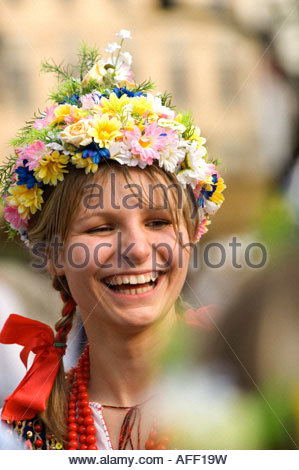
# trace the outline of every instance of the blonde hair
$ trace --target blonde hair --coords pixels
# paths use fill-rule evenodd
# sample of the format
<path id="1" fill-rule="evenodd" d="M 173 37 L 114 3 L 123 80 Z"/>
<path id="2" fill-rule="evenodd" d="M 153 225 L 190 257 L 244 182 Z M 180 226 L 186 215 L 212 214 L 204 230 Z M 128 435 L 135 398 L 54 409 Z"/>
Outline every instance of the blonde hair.
<path id="1" fill-rule="evenodd" d="M 31 246 L 42 241 L 45 245 L 46 254 L 53 261 L 54 254 L 50 248 L 50 243 L 57 235 L 61 242 L 67 241 L 69 230 L 83 196 L 85 186 L 101 176 L 104 180 L 113 170 L 122 174 L 129 185 L 131 180 L 130 170 L 127 166 L 111 160 L 105 161 L 99 165 L 97 173 L 88 175 L 69 164 L 69 172 L 63 181 L 54 187 L 47 186 L 44 195 L 44 202 L 42 210 L 33 216 L 28 227 L 28 234 Z M 182 197 L 182 214 L 189 236 L 189 240 L 195 240 L 199 221 L 199 215 L 197 210 L 195 217 L 191 216 L 194 210 L 194 200 L 192 200 L 192 191 L 182 187 L 175 175 L 167 172 L 155 164 L 144 168 L 134 167 L 134 171 L 145 173 L 159 188 L 162 180 L 171 187 L 172 198 L 170 202 L 167 192 L 167 201 L 176 235 L 178 240 L 181 218 L 177 209 L 178 199 L 177 192 L 172 190 L 180 186 Z M 48 429 L 61 441 L 66 432 L 67 391 L 63 361 L 61 361 L 59 371 L 47 403 L 47 409 L 40 415 Z M 74 315 L 76 311 L 75 307 L 65 316 L 65 306 L 63 307 L 62 316 L 55 325 L 56 333 L 66 341 L 67 335 L 72 325 Z M 66 303 L 72 297 L 66 277 L 54 275 L 53 280 L 53 287 L 61 293 L 63 299 Z M 175 307 L 178 313 L 189 307 L 179 296 Z"/>

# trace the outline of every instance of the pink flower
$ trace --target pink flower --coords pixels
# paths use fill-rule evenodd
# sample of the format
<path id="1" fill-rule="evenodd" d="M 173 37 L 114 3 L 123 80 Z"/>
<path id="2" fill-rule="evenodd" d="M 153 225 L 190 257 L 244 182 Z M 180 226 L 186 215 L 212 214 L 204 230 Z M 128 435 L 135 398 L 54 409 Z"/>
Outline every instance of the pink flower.
<path id="1" fill-rule="evenodd" d="M 14 229 L 25 230 L 29 222 L 21 218 L 21 216 L 18 212 L 18 207 L 14 206 L 6 206 L 4 210 L 4 214 L 5 218 Z"/>
<path id="2" fill-rule="evenodd" d="M 163 128 L 158 127 L 156 123 L 152 123 L 145 127 L 143 134 L 138 127 L 134 126 L 133 131 L 129 131 L 125 132 L 125 142 L 131 151 L 133 155 L 139 155 L 143 161 L 150 165 L 153 163 L 153 159 L 160 159 L 159 151 L 164 149 L 167 144 L 168 139 L 168 135 Z"/>
<path id="3" fill-rule="evenodd" d="M 43 128 L 48 126 L 55 118 L 56 117 L 54 112 L 57 105 L 53 105 L 53 106 L 49 108 L 47 107 L 45 112 L 45 116 L 43 118 L 37 119 L 33 125 L 33 127 L 39 130 Z"/>
<path id="4" fill-rule="evenodd" d="M 201 222 L 199 223 L 197 235 L 197 240 L 199 240 L 203 234 L 204 235 L 208 230 L 207 225 L 211 224 L 209 223 L 211 222 L 207 219 L 205 219 Z"/>
<path id="5" fill-rule="evenodd" d="M 202 185 L 201 183 L 203 182 L 199 181 L 196 185 L 195 190 L 194 188 L 193 192 L 197 199 L 200 197 L 200 193 L 202 189 Z"/>
<path id="6" fill-rule="evenodd" d="M 84 95 L 80 97 L 80 100 L 82 104 L 83 108 L 88 109 L 94 109 L 94 106 L 100 104 L 101 96 L 100 94 L 96 92 L 92 92 L 92 93 Z"/>
<path id="7" fill-rule="evenodd" d="M 115 74 L 115 80 L 121 82 L 125 82 L 134 83 L 134 74 L 132 70 L 130 70 L 130 67 L 124 63 L 123 63 L 116 69 Z"/>
<path id="8" fill-rule="evenodd" d="M 38 166 L 40 160 L 46 152 L 48 154 L 48 150 L 45 144 L 41 141 L 35 141 L 34 143 L 25 147 L 21 149 L 17 149 L 18 158 L 16 164 L 18 166 L 23 165 L 23 161 L 27 159 L 27 163 L 26 166 L 30 169 L 28 170 L 32 170 L 37 166 Z"/>

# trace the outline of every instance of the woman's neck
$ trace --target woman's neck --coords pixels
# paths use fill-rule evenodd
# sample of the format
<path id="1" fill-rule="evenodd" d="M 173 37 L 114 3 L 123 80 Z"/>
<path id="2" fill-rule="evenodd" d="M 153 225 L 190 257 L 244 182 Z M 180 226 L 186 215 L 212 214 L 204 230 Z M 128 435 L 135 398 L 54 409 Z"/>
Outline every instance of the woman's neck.
<path id="1" fill-rule="evenodd" d="M 161 355 L 169 343 L 171 332 L 177 320 L 174 307 L 163 319 L 141 331 L 135 332 L 117 331 L 115 326 L 101 324 L 98 329 L 94 330 L 94 325 L 86 325 L 86 330 L 89 341 L 90 369 L 89 399 L 104 404 L 123 406 L 132 406 L 147 399 L 159 376 L 161 368 Z"/>

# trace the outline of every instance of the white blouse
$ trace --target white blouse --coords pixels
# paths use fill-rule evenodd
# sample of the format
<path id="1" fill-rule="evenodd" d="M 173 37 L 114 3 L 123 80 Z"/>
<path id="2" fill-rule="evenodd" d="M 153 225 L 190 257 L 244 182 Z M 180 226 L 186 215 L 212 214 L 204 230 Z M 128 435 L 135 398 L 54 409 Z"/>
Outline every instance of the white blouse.
<path id="1" fill-rule="evenodd" d="M 110 438 L 107 427 L 103 417 L 102 410 L 102 405 L 96 402 L 90 402 L 89 405 L 92 411 L 94 420 L 94 425 L 96 429 L 96 444 L 99 450 L 113 450 Z"/>

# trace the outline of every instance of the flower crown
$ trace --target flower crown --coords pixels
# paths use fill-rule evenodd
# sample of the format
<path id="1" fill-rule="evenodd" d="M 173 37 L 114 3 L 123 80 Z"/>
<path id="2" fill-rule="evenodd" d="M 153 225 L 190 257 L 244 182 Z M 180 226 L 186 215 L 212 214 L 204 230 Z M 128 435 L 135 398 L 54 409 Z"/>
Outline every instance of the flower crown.
<path id="1" fill-rule="evenodd" d="M 42 70 L 56 73 L 59 80 L 58 89 L 49 96 L 54 104 L 38 115 L 21 130 L 12 142 L 15 152 L 0 169 L 0 181 L 5 218 L 8 223 L 10 233 L 19 232 L 22 239 L 26 240 L 27 236 L 26 230 L 31 216 L 42 209 L 44 189 L 48 185 L 55 186 L 64 179 L 71 165 L 84 170 L 86 174 L 96 172 L 102 160 L 115 160 L 128 166 L 137 166 L 143 169 L 156 161 L 160 167 L 175 175 L 182 185 L 191 187 L 198 203 L 200 222 L 198 229 L 198 240 L 207 230 L 210 218 L 223 202 L 222 190 L 226 188 L 216 169 L 217 162 L 209 159 L 207 151 L 204 145 L 206 141 L 200 134 L 200 129 L 194 125 L 190 114 L 181 114 L 174 111 L 169 93 L 151 93 L 154 84 L 148 80 L 137 86 L 131 68 L 132 58 L 129 52 L 123 52 L 122 47 L 125 39 L 131 39 L 131 31 L 121 30 L 116 36 L 120 39 L 119 44 L 115 42 L 107 45 L 105 52 L 110 56 L 107 60 L 99 57 L 98 51 L 85 45 L 81 46 L 78 65 L 69 67 L 47 62 L 42 63 Z"/>

